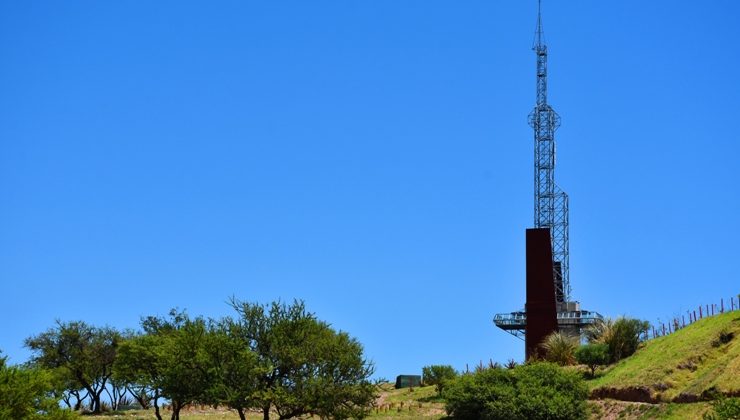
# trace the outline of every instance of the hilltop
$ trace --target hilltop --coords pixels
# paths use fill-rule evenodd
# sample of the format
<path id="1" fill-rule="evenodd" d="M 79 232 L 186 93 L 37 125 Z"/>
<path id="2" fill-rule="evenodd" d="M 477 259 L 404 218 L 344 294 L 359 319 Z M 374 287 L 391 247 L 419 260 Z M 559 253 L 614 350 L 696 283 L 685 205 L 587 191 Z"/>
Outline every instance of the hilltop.
<path id="1" fill-rule="evenodd" d="M 713 394 L 740 395 L 740 311 L 733 311 L 700 320 L 669 335 L 648 341 L 633 355 L 606 369 L 601 376 L 588 382 L 594 397 L 604 397 L 631 401 L 654 402 L 691 402 L 710 399 Z"/>

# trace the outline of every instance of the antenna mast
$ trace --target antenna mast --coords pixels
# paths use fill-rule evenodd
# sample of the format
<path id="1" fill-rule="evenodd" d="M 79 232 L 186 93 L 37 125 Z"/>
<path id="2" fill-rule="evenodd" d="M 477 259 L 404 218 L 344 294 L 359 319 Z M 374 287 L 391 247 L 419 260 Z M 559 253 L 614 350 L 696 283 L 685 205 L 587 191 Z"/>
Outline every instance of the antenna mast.
<path id="1" fill-rule="evenodd" d="M 557 303 L 568 302 L 570 298 L 569 267 L 569 238 L 568 195 L 559 188 L 555 182 L 555 157 L 556 153 L 555 132 L 560 125 L 560 117 L 547 102 L 547 61 L 548 53 L 542 27 L 541 0 L 538 0 L 538 11 L 537 24 L 533 49 L 537 58 L 536 77 L 536 104 L 529 116 L 529 124 L 534 129 L 535 151 L 534 182 L 535 191 L 534 214 L 534 227 L 539 228 L 550 228 L 552 243 L 555 291 Z"/>

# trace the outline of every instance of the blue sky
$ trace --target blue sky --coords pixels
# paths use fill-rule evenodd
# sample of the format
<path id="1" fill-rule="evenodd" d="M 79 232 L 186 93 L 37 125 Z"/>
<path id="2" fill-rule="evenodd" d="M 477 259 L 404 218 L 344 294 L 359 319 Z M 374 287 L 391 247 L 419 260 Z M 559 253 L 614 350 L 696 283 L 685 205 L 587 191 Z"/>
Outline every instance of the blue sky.
<path id="1" fill-rule="evenodd" d="M 419 371 L 426 364 L 449 363 L 460 369 L 483 360 L 522 359 L 524 343 L 493 327 L 492 315 L 521 308 L 524 300 L 524 232 L 533 220 L 533 140 L 526 118 L 534 103 L 535 59 L 531 49 L 536 17 L 536 1 L 320 1 L 0 2 L 0 319 L 0 349 L 16 363 L 28 359 L 22 340 L 51 326 L 56 318 L 133 329 L 143 315 L 164 314 L 174 306 L 211 317 L 229 315 L 228 296 L 259 302 L 300 298 L 321 318 L 360 339 L 382 378 Z M 655 321 L 740 293 L 737 269 L 740 203 L 738 184 L 740 67 L 740 5 L 733 1 L 545 1 L 544 26 L 550 50 L 550 101 L 562 118 L 558 139 L 557 181 L 571 197 L 571 280 L 574 296 L 587 308 L 609 316 L 627 315 Z"/>

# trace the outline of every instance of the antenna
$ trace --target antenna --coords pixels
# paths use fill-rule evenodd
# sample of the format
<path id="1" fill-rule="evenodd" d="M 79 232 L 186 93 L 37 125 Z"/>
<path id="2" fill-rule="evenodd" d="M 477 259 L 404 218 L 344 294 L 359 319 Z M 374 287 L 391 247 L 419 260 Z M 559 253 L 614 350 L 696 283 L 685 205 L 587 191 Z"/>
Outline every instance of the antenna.
<path id="1" fill-rule="evenodd" d="M 545 46 L 544 43 L 544 35 L 542 27 L 541 10 L 541 0 L 538 0 L 538 6 L 537 25 L 535 35 L 535 39 L 533 47 L 534 50 L 538 50 Z"/>

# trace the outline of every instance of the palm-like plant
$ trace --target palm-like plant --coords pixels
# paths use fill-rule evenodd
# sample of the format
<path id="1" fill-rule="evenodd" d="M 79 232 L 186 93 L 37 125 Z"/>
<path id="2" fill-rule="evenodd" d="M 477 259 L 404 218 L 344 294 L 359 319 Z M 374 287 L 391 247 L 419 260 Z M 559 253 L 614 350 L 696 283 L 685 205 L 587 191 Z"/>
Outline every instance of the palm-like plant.
<path id="1" fill-rule="evenodd" d="M 543 349 L 546 351 L 545 359 L 549 361 L 554 362 L 562 366 L 576 364 L 575 352 L 579 345 L 578 337 L 576 337 L 560 332 L 556 332 L 549 335 L 542 344 Z"/>

